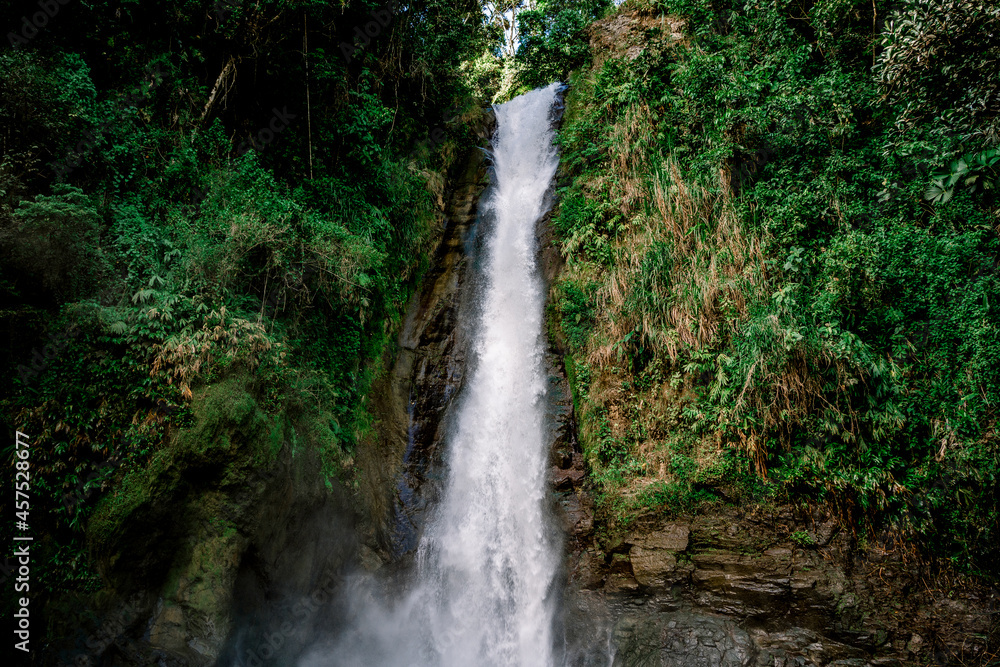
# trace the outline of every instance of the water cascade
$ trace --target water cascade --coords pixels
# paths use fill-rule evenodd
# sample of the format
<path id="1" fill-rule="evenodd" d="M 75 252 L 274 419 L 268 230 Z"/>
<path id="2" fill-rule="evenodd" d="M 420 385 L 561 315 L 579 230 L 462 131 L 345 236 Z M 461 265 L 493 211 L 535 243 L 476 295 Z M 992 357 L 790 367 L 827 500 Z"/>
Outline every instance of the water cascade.
<path id="1" fill-rule="evenodd" d="M 468 372 L 446 443 L 446 477 L 438 504 L 432 511 L 418 546 L 411 580 L 400 585 L 394 603 L 383 602 L 366 581 L 358 581 L 352 596 L 355 600 L 346 625 L 334 640 L 312 648 L 301 661 L 301 666 L 358 665 L 469 667 L 553 665 L 554 657 L 555 577 L 560 557 L 558 540 L 546 516 L 546 460 L 548 452 L 543 430 L 545 390 L 543 319 L 545 292 L 537 264 L 536 223 L 545 212 L 548 192 L 558 163 L 550 114 L 558 95 L 558 83 L 521 96 L 496 108 L 497 127 L 492 146 L 493 182 L 480 206 L 488 221 L 477 277 L 478 288 Z"/>

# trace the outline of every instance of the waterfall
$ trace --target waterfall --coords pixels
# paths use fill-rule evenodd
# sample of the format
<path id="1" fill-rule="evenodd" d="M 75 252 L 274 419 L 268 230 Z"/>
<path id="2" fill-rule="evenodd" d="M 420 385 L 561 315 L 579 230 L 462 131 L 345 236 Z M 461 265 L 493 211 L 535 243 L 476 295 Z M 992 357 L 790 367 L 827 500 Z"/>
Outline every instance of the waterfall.
<path id="1" fill-rule="evenodd" d="M 558 164 L 550 116 L 560 84 L 551 84 L 496 107 L 497 127 L 492 147 L 493 183 L 480 207 L 490 219 L 479 268 L 479 287 L 468 375 L 446 443 L 447 474 L 440 500 L 421 537 L 412 581 L 405 583 L 393 603 L 378 602 L 367 583 L 359 582 L 353 591 L 354 605 L 338 638 L 309 651 L 300 663 L 304 667 L 341 665 L 430 666 L 440 667 L 547 666 L 554 664 L 554 582 L 560 551 L 545 512 L 547 445 L 543 430 L 545 390 L 543 319 L 545 291 L 537 265 L 536 223 L 545 212 L 548 192 Z"/>
<path id="2" fill-rule="evenodd" d="M 438 605 L 429 628 L 443 665 L 550 665 L 552 612 L 549 591 L 557 562 L 543 515 L 546 445 L 543 438 L 544 392 L 542 321 L 545 296 L 536 265 L 535 227 L 558 162 L 548 117 L 557 89 L 555 85 L 523 95 L 497 109 L 497 129 L 493 145 L 495 184 L 485 204 L 493 214 L 493 227 L 483 268 L 484 289 L 475 338 L 474 365 L 459 410 L 455 433 L 449 444 L 449 478 L 439 511 L 419 549 L 421 584 L 432 589 Z"/>

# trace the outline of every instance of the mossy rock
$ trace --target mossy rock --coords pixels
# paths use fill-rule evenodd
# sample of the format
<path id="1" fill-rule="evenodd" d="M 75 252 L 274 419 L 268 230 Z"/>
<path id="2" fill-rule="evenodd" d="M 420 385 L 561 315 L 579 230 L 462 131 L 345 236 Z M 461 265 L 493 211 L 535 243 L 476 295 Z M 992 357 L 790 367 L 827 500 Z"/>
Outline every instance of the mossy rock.
<path id="1" fill-rule="evenodd" d="M 247 388 L 248 377 L 234 376 L 198 391 L 193 402 L 195 425 L 173 435 L 165 446 L 154 454 L 146 467 L 129 471 L 118 486 L 102 499 L 88 525 L 88 539 L 104 575 L 111 577 L 124 592 L 161 584 L 178 549 L 173 543 L 191 532 L 191 522 L 204 512 L 187 510 L 188 502 L 208 489 L 248 487 L 253 471 L 273 463 L 289 429 L 287 418 L 267 416 Z"/>

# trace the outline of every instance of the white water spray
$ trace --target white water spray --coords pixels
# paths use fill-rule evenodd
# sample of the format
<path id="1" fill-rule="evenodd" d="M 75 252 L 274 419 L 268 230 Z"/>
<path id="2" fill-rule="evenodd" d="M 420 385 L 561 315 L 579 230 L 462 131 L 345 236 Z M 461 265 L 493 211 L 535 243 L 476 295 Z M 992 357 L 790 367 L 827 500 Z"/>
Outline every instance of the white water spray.
<path id="1" fill-rule="evenodd" d="M 359 665 L 458 667 L 547 667 L 553 664 L 554 581 L 559 555 L 545 512 L 547 446 L 543 426 L 546 383 L 542 329 L 545 293 L 536 263 L 535 228 L 558 164 L 549 115 L 560 85 L 554 84 L 521 96 L 496 108 L 497 128 L 493 144 L 494 184 L 484 205 L 493 217 L 482 269 L 482 292 L 474 334 L 473 364 L 447 445 L 448 475 L 442 498 L 419 546 L 416 579 L 400 601 L 390 610 L 373 601 L 355 605 L 348 629 L 333 644 L 312 650 L 302 662 L 302 666 Z M 361 585 L 356 593 L 367 597 Z"/>

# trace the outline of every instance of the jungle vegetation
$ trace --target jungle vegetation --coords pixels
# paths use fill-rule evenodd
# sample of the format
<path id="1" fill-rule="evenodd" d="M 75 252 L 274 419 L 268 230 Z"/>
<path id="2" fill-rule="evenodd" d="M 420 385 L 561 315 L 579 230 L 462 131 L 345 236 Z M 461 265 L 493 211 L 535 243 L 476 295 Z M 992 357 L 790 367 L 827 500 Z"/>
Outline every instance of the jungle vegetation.
<path id="1" fill-rule="evenodd" d="M 1000 10 L 985 0 L 731 2 L 727 0 L 539 0 L 530 3 L 451 1 L 183 0 L 3 3 L 7 31 L 0 60 L 0 391 L 6 457 L 12 457 L 15 429 L 32 435 L 32 510 L 50 589 L 101 586 L 85 546 L 89 524 L 116 484 L 145 465 L 180 430 L 193 426 L 201 391 L 224 378 L 243 377 L 262 412 L 291 414 L 307 424 L 332 484 L 355 484 L 354 448 L 373 426 L 365 397 L 392 350 L 405 303 L 419 281 L 437 237 L 445 184 L 460 155 L 479 141 L 471 129 L 487 105 L 556 79 L 569 82 L 555 224 L 566 268 L 552 292 L 552 334 L 564 344 L 588 463 L 609 533 L 646 514 L 697 511 L 714 503 L 829 502 L 860 537 L 892 526 L 929 555 L 973 573 L 997 572 L 1000 367 L 997 178 L 1000 87 Z M 603 39 L 600 32 L 624 15 L 636 17 L 625 42 Z"/>
<path id="2" fill-rule="evenodd" d="M 567 344 L 588 461 L 601 492 L 603 521 L 610 535 L 647 513 L 697 511 L 717 503 L 828 503 L 860 543 L 889 531 L 906 551 L 994 578 L 1000 561 L 998 402 L 1000 398 L 1000 305 L 998 301 L 1000 122 L 1000 7 L 982 0 L 886 2 L 838 0 L 735 3 L 724 0 L 631 0 L 620 7 L 634 22 L 627 32 L 615 17 L 594 26 L 592 59 L 572 72 L 561 139 L 564 158 L 555 223 L 568 266 L 553 298 L 553 322 Z"/>

